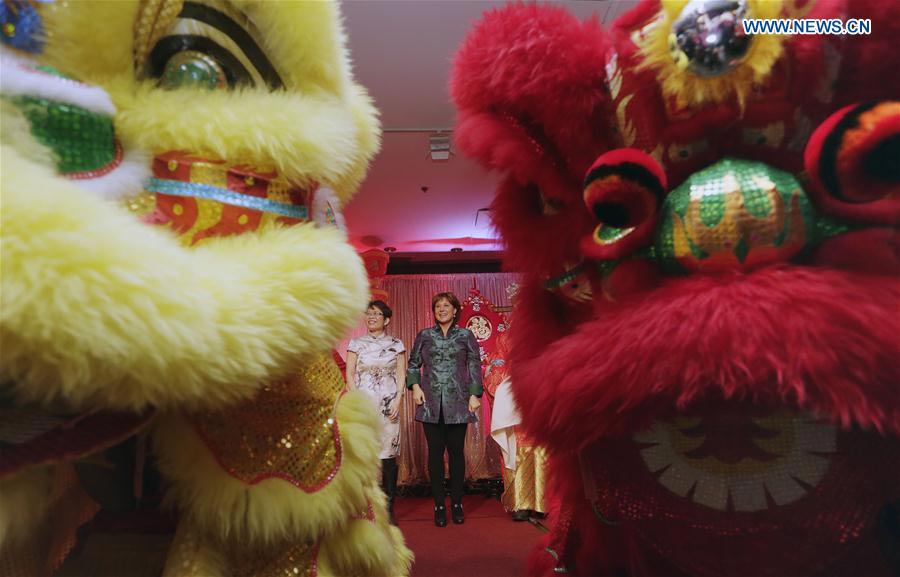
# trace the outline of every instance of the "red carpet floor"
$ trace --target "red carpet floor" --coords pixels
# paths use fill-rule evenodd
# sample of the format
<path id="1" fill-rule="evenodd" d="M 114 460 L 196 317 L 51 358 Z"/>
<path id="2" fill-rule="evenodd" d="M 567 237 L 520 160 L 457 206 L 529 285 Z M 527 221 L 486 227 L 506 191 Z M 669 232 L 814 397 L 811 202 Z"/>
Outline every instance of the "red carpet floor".
<path id="1" fill-rule="evenodd" d="M 395 512 L 399 526 L 416 557 L 412 570 L 412 577 L 519 577 L 525 575 L 526 559 L 532 548 L 544 533 L 540 528 L 528 522 L 514 523 L 497 500 L 475 495 L 465 497 L 463 502 L 466 518 L 464 525 L 454 525 L 450 519 L 448 498 L 448 525 L 441 529 L 433 524 L 433 502 L 431 498 L 397 498 Z"/>

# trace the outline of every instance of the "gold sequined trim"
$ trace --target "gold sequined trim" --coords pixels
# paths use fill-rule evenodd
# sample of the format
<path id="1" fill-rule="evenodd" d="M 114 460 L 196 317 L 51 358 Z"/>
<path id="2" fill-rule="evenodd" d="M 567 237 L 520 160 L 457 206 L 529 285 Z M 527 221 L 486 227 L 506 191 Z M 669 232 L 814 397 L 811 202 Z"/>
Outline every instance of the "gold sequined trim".
<path id="1" fill-rule="evenodd" d="M 317 577 L 319 543 L 310 541 L 270 543 L 254 547 L 244 542 L 220 541 L 211 538 L 191 525 L 182 524 L 178 529 L 162 577 L 207 577 L 213 573 L 218 574 L 225 567 L 230 577 Z"/>
<path id="2" fill-rule="evenodd" d="M 301 542 L 273 552 L 272 547 L 258 550 L 247 549 L 240 545 L 230 548 L 231 553 L 227 556 L 233 577 L 316 577 L 317 571 L 318 543 L 311 543 Z"/>
<path id="3" fill-rule="evenodd" d="M 248 484 L 254 484 L 270 478 L 280 478 L 307 492 L 315 492 L 326 486 L 336 475 L 341 463 L 341 447 L 338 426 L 334 416 L 334 406 L 344 384 L 339 370 L 330 356 L 322 356 L 293 378 L 264 387 L 255 398 L 226 411 L 198 414 L 192 420 L 195 428 L 222 468 L 234 477 Z"/>
<path id="4" fill-rule="evenodd" d="M 143 77 L 147 59 L 151 50 L 156 43 L 175 21 L 182 10 L 183 0 L 142 0 L 134 26 L 134 70 L 139 79 Z"/>

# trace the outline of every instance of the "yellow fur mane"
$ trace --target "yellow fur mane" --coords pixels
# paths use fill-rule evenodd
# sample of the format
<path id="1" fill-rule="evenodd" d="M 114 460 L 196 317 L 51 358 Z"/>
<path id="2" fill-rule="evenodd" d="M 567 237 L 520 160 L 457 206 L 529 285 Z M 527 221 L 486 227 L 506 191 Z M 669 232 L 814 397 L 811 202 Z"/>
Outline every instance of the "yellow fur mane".
<path id="1" fill-rule="evenodd" d="M 237 406 L 240 415 L 222 426 L 237 428 L 258 417 L 280 431 L 303 426 L 315 431 L 322 424 L 300 411 L 275 418 L 261 413 L 253 398 L 268 385 L 292 377 L 317 358 L 329 363 L 334 393 L 344 385 L 329 354 L 363 312 L 369 289 L 365 269 L 343 232 L 331 226 L 265 224 L 236 236 L 216 236 L 188 249 L 169 230 L 140 221 L 135 214 L 57 174 L 52 152 L 31 138 L 26 118 L 8 102 L 2 103 L 2 172 L 0 341 L 0 381 L 16 406 L 31 404 L 76 411 L 157 409 L 152 438 L 170 502 L 179 510 L 180 524 L 164 575 L 168 577 L 229 575 L 228 554 L 236 550 L 249 558 L 265 549 L 272 557 L 315 542 L 320 575 L 407 575 L 412 557 L 398 529 L 390 526 L 378 480 L 378 419 L 369 401 L 359 394 L 344 395 L 334 413 L 343 458 L 320 490 L 308 493 L 274 475 L 256 484 L 234 478 L 190 419 L 200 413 L 221 421 L 226 411 Z M 191 0 L 227 14 L 259 48 L 281 82 L 232 87 L 219 83 L 211 90 L 170 85 L 144 73 L 161 74 L 150 54 L 160 37 L 181 33 L 176 20 L 237 46 L 224 30 L 205 28 L 182 11 L 182 0 L 75 0 L 40 5 L 48 42 L 40 61 L 71 77 L 105 90 L 115 105 L 114 132 L 125 153 L 138 152 L 149 174 L 150 156 L 176 152 L 275 172 L 292 186 L 311 189 L 314 183 L 333 190 L 342 203 L 352 198 L 381 142 L 378 115 L 364 88 L 354 82 L 337 3 L 242 0 Z M 0 556 L 5 542 L 36 552 L 38 530 L 54 529 L 48 475 L 68 466 L 68 453 L 56 468 L 28 468 L 0 481 Z M 316 382 L 296 381 L 298 387 L 316 387 Z M 145 173 L 134 184 L 140 191 Z"/>

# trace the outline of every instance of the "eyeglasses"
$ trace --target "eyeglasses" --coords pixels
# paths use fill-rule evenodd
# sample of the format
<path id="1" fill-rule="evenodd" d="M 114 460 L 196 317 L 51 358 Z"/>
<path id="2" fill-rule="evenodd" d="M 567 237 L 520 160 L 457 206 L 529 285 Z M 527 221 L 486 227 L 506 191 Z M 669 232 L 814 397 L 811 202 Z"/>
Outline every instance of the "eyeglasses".
<path id="1" fill-rule="evenodd" d="M 379 312 L 375 312 L 367 311 L 365 314 L 366 317 L 384 317 L 383 313 Z"/>

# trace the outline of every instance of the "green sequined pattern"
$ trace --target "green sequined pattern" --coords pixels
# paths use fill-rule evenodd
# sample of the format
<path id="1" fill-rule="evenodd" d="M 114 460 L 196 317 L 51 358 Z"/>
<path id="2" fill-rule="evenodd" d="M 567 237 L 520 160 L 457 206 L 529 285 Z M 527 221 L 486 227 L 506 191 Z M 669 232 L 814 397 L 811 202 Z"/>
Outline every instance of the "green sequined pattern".
<path id="1" fill-rule="evenodd" d="M 815 215 L 812 206 L 796 179 L 790 174 L 757 162 L 732 159 L 725 159 L 691 176 L 668 196 L 664 204 L 654 246 L 657 256 L 665 268 L 672 271 L 683 267 L 689 270 L 730 270 L 751 268 L 777 261 L 789 260 L 816 240 Z"/>
<path id="2" fill-rule="evenodd" d="M 15 103 L 20 107 L 30 122 L 33 134 L 38 141 L 52 149 L 58 158 L 58 170 L 65 174 L 100 169 L 114 161 L 116 154 L 113 123 L 111 118 L 84 109 L 73 105 L 32 97 L 15 98 Z"/>
<path id="3" fill-rule="evenodd" d="M 597 232 L 597 236 L 601 241 L 608 242 L 619 240 L 629 234 L 634 229 L 630 228 L 619 228 L 608 226 L 601 226 Z"/>

